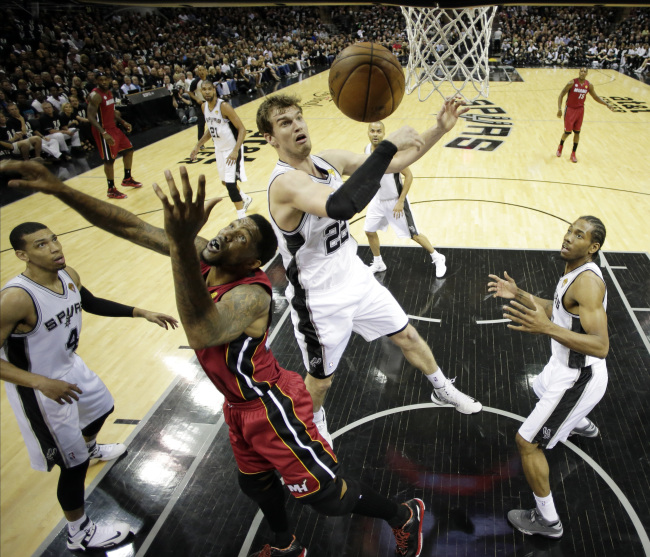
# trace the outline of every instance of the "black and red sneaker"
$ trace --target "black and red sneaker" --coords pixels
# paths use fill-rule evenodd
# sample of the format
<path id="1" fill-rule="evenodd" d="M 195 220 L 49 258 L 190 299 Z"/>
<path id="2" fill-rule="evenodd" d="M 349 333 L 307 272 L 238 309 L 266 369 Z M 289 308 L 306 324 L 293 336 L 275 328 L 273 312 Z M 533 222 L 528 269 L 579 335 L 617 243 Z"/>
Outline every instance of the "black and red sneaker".
<path id="1" fill-rule="evenodd" d="M 266 545 L 258 552 L 252 554 L 248 557 L 307 557 L 307 548 L 301 545 L 294 536 L 291 544 L 287 547 L 282 549 Z"/>
<path id="2" fill-rule="evenodd" d="M 421 553 L 423 544 L 422 529 L 423 516 L 425 507 L 422 500 L 415 498 L 402 504 L 408 507 L 411 512 L 411 516 L 402 527 L 392 529 L 396 540 L 396 554 L 402 557 L 419 557 Z"/>
<path id="3" fill-rule="evenodd" d="M 117 199 L 122 199 L 127 198 L 127 195 L 121 192 L 116 188 L 109 188 L 107 191 L 107 196 L 108 198 Z"/>
<path id="4" fill-rule="evenodd" d="M 131 177 L 123 179 L 121 185 L 124 187 L 142 188 L 142 183 L 136 181 Z"/>

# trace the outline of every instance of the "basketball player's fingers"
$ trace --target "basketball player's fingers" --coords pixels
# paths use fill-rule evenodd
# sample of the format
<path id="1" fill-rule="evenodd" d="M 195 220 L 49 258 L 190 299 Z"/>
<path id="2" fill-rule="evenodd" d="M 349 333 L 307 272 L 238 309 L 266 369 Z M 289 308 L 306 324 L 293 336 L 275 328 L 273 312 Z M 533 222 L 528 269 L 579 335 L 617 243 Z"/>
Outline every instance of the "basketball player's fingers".
<path id="1" fill-rule="evenodd" d="M 531 308 L 529 308 L 526 306 L 514 300 L 510 301 L 510 306 L 505 306 L 512 308 L 513 306 L 522 313 L 527 315 Z"/>
<path id="2" fill-rule="evenodd" d="M 206 220 L 206 222 L 212 210 L 218 203 L 222 201 L 223 198 L 219 197 L 220 198 L 214 198 L 207 201 L 204 205 L 204 216 Z"/>
<path id="3" fill-rule="evenodd" d="M 165 176 L 168 186 L 171 197 L 175 205 L 181 204 L 180 194 L 175 183 L 172 172 L 168 168 L 164 172 Z"/>
<path id="4" fill-rule="evenodd" d="M 197 183 L 197 187 L 196 204 L 199 207 L 203 207 L 205 200 L 205 190 L 206 178 L 204 174 L 201 174 L 198 179 Z"/>
<path id="5" fill-rule="evenodd" d="M 83 391 L 79 388 L 77 384 L 71 384 L 71 388 L 74 392 L 75 391 L 80 394 L 83 394 Z"/>
<path id="6" fill-rule="evenodd" d="M 180 171 L 181 181 L 183 192 L 184 199 L 191 202 L 193 193 L 192 190 L 189 177 L 187 170 L 185 166 L 181 166 L 179 170 Z"/>
<path id="7" fill-rule="evenodd" d="M 154 191 L 162 203 L 165 210 L 171 210 L 171 206 L 167 197 L 160 187 L 157 183 L 153 183 L 152 187 Z"/>

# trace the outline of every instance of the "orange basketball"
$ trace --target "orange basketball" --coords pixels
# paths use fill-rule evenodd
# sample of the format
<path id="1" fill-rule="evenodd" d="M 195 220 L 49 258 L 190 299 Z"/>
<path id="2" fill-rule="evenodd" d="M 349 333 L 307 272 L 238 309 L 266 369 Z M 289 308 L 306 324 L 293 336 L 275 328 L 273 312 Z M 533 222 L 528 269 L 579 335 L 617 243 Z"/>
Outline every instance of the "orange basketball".
<path id="1" fill-rule="evenodd" d="M 398 108 L 405 91 L 405 80 L 403 70 L 397 58 L 386 48 L 376 43 L 365 42 L 352 45 L 344 49 L 335 59 L 330 69 L 329 78 L 330 93 L 336 106 L 348 117 L 360 122 L 373 122 L 381 120 L 389 116 Z"/>

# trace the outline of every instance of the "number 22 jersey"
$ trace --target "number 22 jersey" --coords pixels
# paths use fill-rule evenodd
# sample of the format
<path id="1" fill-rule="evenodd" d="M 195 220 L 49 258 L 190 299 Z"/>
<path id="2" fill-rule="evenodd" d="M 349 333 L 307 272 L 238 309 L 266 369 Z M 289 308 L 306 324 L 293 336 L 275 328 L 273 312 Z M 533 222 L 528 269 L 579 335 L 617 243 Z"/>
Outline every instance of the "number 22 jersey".
<path id="1" fill-rule="evenodd" d="M 350 236 L 347 221 L 339 221 L 326 217 L 320 217 L 308 213 L 304 213 L 298 226 L 293 231 L 286 231 L 280 228 L 271 215 L 272 225 L 275 231 L 288 280 L 294 288 L 300 288 L 306 290 L 327 290 L 346 282 L 356 267 L 363 264 L 357 256 L 357 242 Z M 344 182 L 337 170 L 325 160 L 315 155 L 310 156 L 321 176 L 308 175 L 313 181 L 328 186 L 335 192 Z M 269 194 L 275 178 L 296 168 L 279 160 L 271 175 L 268 188 Z"/>

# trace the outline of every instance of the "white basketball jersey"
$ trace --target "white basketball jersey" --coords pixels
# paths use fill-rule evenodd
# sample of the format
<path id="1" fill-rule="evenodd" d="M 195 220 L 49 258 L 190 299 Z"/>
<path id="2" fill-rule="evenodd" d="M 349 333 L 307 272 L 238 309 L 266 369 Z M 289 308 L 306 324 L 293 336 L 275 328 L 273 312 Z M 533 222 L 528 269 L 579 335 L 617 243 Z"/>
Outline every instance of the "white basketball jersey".
<path id="1" fill-rule="evenodd" d="M 65 271 L 61 270 L 58 275 L 63 287 L 63 293 L 59 294 L 21 275 L 10 280 L 3 289 L 15 287 L 25 290 L 32 298 L 37 316 L 36 325 L 32 331 L 25 333 L 12 333 L 3 347 L 0 357 L 26 371 L 56 379 L 62 378 L 70 369 L 77 358 L 75 352 L 77 348 L 81 331 L 82 318 L 81 296 L 73 280 Z"/>
<path id="2" fill-rule="evenodd" d="M 222 150 L 233 149 L 237 141 L 237 131 L 228 118 L 224 117 L 221 111 L 221 105 L 224 101 L 218 98 L 214 109 L 210 110 L 207 101 L 204 105 L 204 115 L 207 126 L 211 134 L 216 150 Z"/>
<path id="3" fill-rule="evenodd" d="M 590 271 L 594 273 L 604 282 L 601 270 L 594 262 L 589 262 L 573 270 L 560 278 L 554 296 L 554 302 L 552 314 L 552 321 L 561 327 L 579 333 L 585 333 L 584 329 L 582 329 L 579 316 L 571 313 L 566 310 L 563 303 L 563 297 L 571 285 L 580 274 L 584 272 Z M 551 338 L 552 355 L 565 365 L 571 368 L 583 368 L 603 359 L 598 358 L 579 353 L 572 350 L 556 341 Z M 603 300 L 603 308 L 607 310 L 607 292 L 605 289 L 605 294 Z"/>
<path id="4" fill-rule="evenodd" d="M 398 198 L 402 191 L 402 180 L 400 172 L 396 173 L 383 175 L 380 181 L 381 186 L 374 198 L 381 200 L 390 200 Z M 372 154 L 372 149 L 370 142 L 365 149 L 365 154 Z"/>
<path id="5" fill-rule="evenodd" d="M 357 243 L 350 235 L 347 221 L 339 221 L 326 217 L 320 217 L 305 213 L 297 227 L 291 231 L 281 230 L 271 215 L 272 224 L 278 240 L 279 248 L 289 282 L 296 288 L 307 290 L 325 290 L 345 282 L 361 260 L 356 257 Z M 344 183 L 337 170 L 323 159 L 311 154 L 312 162 L 324 177 L 309 175 L 314 182 L 326 185 L 336 190 Z M 278 176 L 295 169 L 286 163 L 279 161 L 271 175 L 268 188 L 269 192 L 274 181 Z"/>

